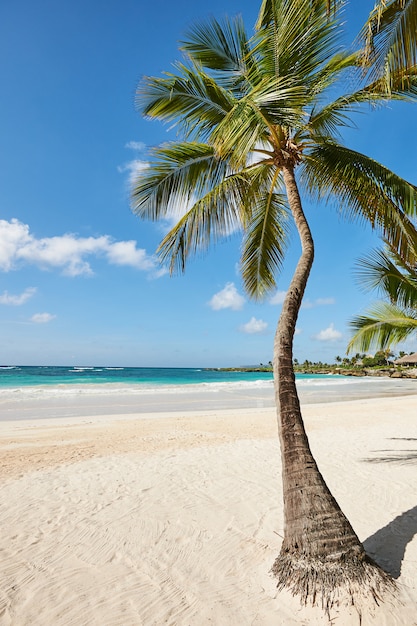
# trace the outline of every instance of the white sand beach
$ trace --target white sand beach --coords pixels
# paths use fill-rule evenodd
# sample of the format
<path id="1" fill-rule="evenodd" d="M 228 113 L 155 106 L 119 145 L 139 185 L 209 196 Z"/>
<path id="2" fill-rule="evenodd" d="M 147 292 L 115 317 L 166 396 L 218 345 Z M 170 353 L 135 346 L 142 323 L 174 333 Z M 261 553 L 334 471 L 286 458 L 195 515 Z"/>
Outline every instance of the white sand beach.
<path id="1" fill-rule="evenodd" d="M 178 411 L 171 413 L 101 415 L 16 420 L 9 414 L 0 421 L 1 472 L 0 493 L 0 548 L 2 571 L 0 586 L 0 626 L 163 626 L 253 626 L 329 624 L 388 626 L 417 625 L 417 395 L 304 405 L 303 412 L 311 446 L 327 483 L 368 551 L 399 582 L 399 600 L 380 605 L 370 603 L 360 608 L 335 607 L 327 617 L 320 608 L 304 608 L 290 595 L 277 592 L 269 570 L 279 550 L 282 532 L 282 504 L 279 454 L 274 408 Z"/>

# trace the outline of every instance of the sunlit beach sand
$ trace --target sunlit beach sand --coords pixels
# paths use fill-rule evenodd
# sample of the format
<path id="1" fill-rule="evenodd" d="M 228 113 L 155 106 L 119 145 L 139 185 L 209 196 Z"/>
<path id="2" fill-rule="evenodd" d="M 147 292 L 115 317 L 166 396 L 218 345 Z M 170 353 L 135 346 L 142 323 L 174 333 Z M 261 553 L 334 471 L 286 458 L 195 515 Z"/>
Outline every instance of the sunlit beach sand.
<path id="1" fill-rule="evenodd" d="M 53 415 L 53 404 L 43 397 L 32 414 L 24 401 L 1 406 L 0 434 L 2 477 L 0 486 L 2 578 L 0 589 L 0 626 L 53 624 L 59 626 L 91 624 L 114 626 L 188 625 L 249 626 L 330 624 L 417 625 L 417 484 L 415 477 L 417 458 L 416 394 L 303 405 L 303 410 L 313 452 L 330 487 L 368 551 L 398 581 L 402 605 L 372 604 L 359 608 L 335 607 L 327 618 L 320 608 L 303 608 L 289 595 L 277 592 L 269 571 L 280 547 L 283 521 L 279 454 L 274 407 L 237 406 L 222 409 L 196 402 L 191 405 L 180 394 L 170 409 L 163 403 L 149 412 L 135 413 L 131 404 L 124 413 L 122 396 L 99 415 L 90 403 L 79 405 L 72 416 L 58 402 Z M 47 410 L 46 418 L 39 418 L 42 406 Z"/>

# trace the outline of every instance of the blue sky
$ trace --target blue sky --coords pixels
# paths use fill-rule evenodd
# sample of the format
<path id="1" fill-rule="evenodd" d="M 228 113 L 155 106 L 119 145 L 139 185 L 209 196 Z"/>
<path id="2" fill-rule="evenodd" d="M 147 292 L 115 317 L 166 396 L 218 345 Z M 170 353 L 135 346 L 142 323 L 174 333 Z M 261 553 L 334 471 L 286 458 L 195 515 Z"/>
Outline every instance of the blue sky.
<path id="1" fill-rule="evenodd" d="M 231 366 L 266 362 L 272 358 L 273 335 L 280 310 L 281 293 L 286 290 L 299 250 L 294 239 L 275 297 L 260 304 L 247 301 L 236 269 L 240 242 L 238 236 L 190 261 L 185 275 L 173 277 L 162 275 L 153 255 L 164 230 L 161 225 L 142 222 L 129 211 L 129 176 L 138 163 L 147 161 L 147 148 L 171 138 L 165 126 L 142 119 L 134 107 L 135 88 L 143 75 L 158 75 L 179 58 L 178 44 L 188 25 L 207 16 L 242 13 L 249 30 L 254 23 L 259 3 L 249 0 L 211 0 L 210 5 L 189 0 L 143 2 L 139 0 L 13 0 L 4 0 L 0 6 L 0 79 L 2 87 L 0 139 L 0 364 L 124 365 L 129 366 Z M 332 361 L 337 354 L 343 356 L 349 337 L 348 320 L 374 298 L 360 291 L 353 274 L 354 262 L 375 244 L 376 238 L 365 225 L 346 223 L 327 207 L 306 207 L 316 244 L 316 259 L 298 324 L 294 354 L 299 360 Z M 417 108 L 404 104 L 358 117 L 358 129 L 345 133 L 348 145 L 369 154 L 414 183 L 416 179 Z M 373 1 L 352 0 L 346 14 L 351 39 L 373 5 Z"/>

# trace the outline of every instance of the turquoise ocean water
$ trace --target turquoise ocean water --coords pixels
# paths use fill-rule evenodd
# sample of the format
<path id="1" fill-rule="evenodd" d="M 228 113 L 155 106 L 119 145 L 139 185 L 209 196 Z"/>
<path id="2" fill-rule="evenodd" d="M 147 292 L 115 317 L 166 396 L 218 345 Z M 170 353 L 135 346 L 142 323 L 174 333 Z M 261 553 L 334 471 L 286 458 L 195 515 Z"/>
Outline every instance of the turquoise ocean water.
<path id="1" fill-rule="evenodd" d="M 0 371 L 0 420 L 13 419 L 120 414 L 138 414 L 180 411 L 275 407 L 272 372 L 223 371 L 200 368 L 149 368 L 113 367 L 1 366 Z M 296 380 L 301 403 L 333 402 L 366 398 L 417 394 L 417 380 L 363 377 L 359 378 L 334 375 L 297 375 Z"/>
<path id="2" fill-rule="evenodd" d="M 272 381 L 272 374 L 260 372 L 234 372 L 213 370 L 201 368 L 176 368 L 112 367 L 72 367 L 45 366 L 41 367 L 29 366 L 1 366 L 0 371 L 0 388 L 20 387 L 46 385 L 97 385 L 101 384 L 130 385 L 141 385 L 145 387 L 216 383 L 266 381 Z"/>

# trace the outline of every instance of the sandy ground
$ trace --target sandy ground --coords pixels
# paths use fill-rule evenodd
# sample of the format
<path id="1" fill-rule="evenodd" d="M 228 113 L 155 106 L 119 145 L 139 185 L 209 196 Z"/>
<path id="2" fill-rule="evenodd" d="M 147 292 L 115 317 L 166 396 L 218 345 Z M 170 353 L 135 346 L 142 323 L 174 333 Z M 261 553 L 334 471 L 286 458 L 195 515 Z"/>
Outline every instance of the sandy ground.
<path id="1" fill-rule="evenodd" d="M 305 405 L 303 411 L 313 453 L 328 484 L 370 554 L 398 581 L 399 598 L 378 606 L 369 602 L 358 608 L 336 607 L 327 617 L 319 607 L 305 608 L 287 593 L 278 593 L 269 571 L 280 547 L 283 521 L 279 455 L 274 409 L 215 410 L 146 416 L 122 415 L 10 421 L 0 421 L 1 476 L 0 487 L 0 565 L 0 626 L 30 626 L 159 626 L 164 624 L 187 626 L 260 626 L 310 624 L 393 626 L 417 624 L 417 396 Z"/>

